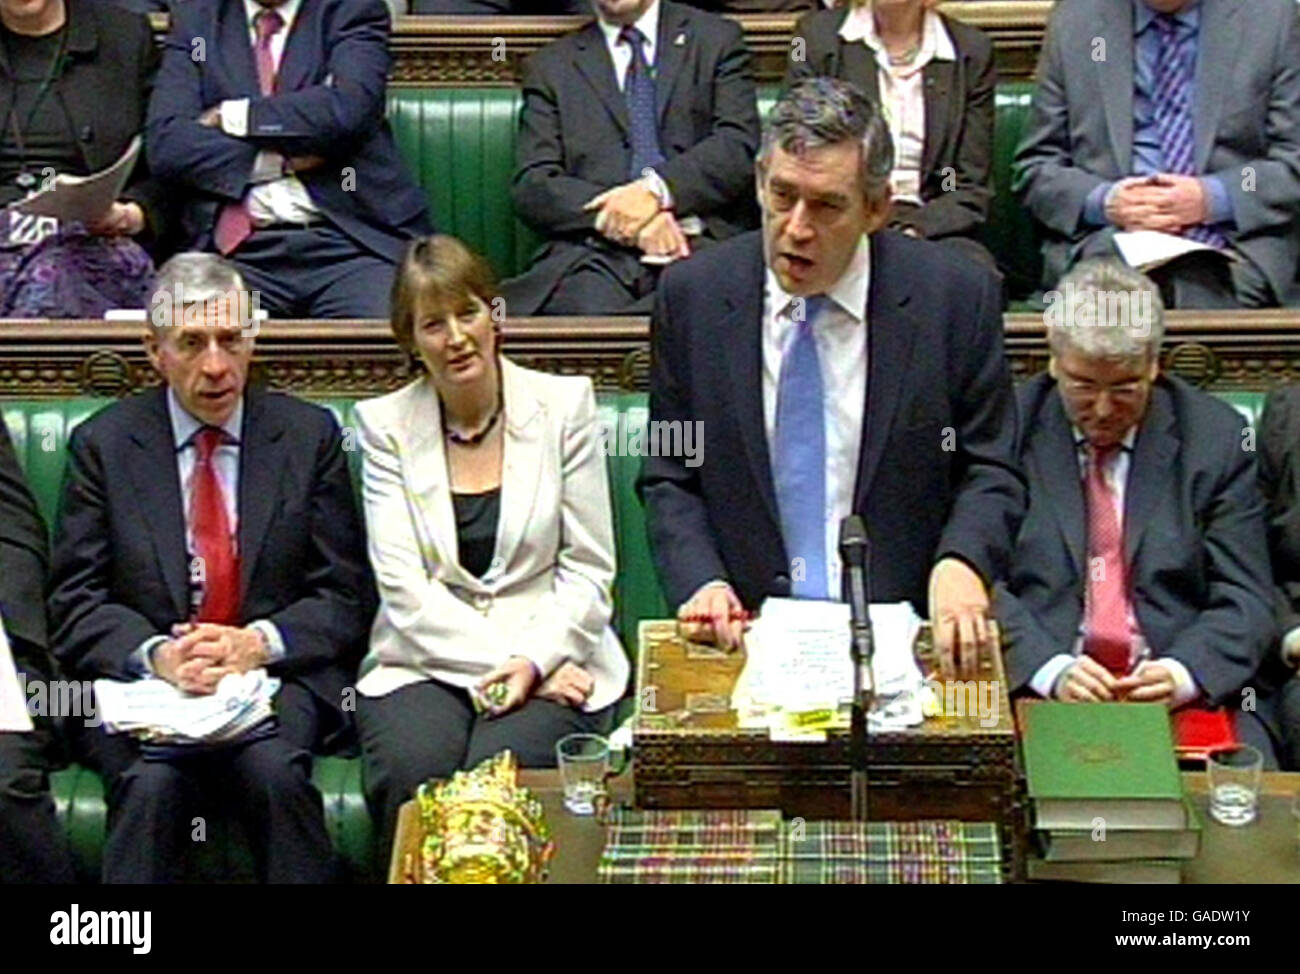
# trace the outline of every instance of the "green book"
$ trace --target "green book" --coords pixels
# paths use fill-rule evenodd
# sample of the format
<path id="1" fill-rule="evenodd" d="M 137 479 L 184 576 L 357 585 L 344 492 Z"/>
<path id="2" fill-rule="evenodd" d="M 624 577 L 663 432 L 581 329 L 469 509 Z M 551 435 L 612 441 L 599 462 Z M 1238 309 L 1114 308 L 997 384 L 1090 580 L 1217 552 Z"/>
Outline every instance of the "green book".
<path id="1" fill-rule="evenodd" d="M 1058 831 L 1038 833 L 1044 860 L 1050 862 L 1193 859 L 1198 854 L 1201 837 L 1201 825 L 1192 803 L 1184 798 L 1188 827 L 1183 829 L 1132 830 L 1108 829 L 1104 831 Z"/>
<path id="2" fill-rule="evenodd" d="M 1031 857 L 1027 862 L 1027 878 L 1036 881 L 1061 881 L 1081 883 L 1118 884 L 1181 884 L 1181 861 L 1136 861 L 1049 862 Z"/>
<path id="3" fill-rule="evenodd" d="M 1034 803 L 1036 829 L 1092 831 L 1101 819 L 1107 830 L 1144 829 L 1186 829 L 1188 824 L 1167 709 L 1163 704 L 1119 703 L 1069 703 L 1045 701 L 1024 708 L 1024 753 L 1029 794 Z"/>

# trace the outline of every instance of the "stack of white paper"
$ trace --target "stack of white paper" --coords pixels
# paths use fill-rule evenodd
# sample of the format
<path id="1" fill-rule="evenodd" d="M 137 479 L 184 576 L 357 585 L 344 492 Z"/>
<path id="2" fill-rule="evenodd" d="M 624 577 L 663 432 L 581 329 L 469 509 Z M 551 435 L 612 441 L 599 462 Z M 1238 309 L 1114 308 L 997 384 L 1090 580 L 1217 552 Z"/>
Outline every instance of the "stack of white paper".
<path id="1" fill-rule="evenodd" d="M 853 677 L 850 650 L 850 609 L 846 603 L 768 598 L 746 637 L 747 661 L 732 698 L 742 727 L 768 727 L 775 733 L 788 733 L 787 714 L 838 709 L 852 700 Z M 873 674 L 875 686 L 874 704 L 868 715 L 869 730 L 884 731 L 914 726 L 922 722 L 921 697 L 923 681 L 913 650 L 921 622 L 908 602 L 870 605 L 874 641 Z"/>
<path id="2" fill-rule="evenodd" d="M 279 679 L 269 676 L 264 668 L 241 674 L 229 674 L 221 680 L 215 693 L 201 696 L 189 694 L 161 679 L 152 677 L 130 682 L 98 680 L 94 684 L 102 725 L 108 732 L 122 732 L 158 743 L 222 742 L 235 739 L 268 719 L 272 714 L 272 700 L 280 685 Z"/>

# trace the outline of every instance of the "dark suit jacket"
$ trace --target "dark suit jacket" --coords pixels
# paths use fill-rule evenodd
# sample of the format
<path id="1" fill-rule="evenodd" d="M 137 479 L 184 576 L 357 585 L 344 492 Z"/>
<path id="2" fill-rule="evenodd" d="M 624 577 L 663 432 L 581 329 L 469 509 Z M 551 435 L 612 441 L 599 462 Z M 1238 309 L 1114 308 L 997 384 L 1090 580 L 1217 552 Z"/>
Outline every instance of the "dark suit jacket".
<path id="1" fill-rule="evenodd" d="M 46 527 L 19 464 L 7 429 L 0 422 L 0 615 L 18 670 L 33 678 L 50 678 L 53 671 L 48 649 L 45 585 L 48 568 L 48 537 Z"/>
<path id="2" fill-rule="evenodd" d="M 342 728 L 342 690 L 354 681 L 376 605 L 360 521 L 337 423 L 327 411 L 281 394 L 250 388 L 246 393 L 240 461 L 238 539 L 241 568 L 241 623 L 266 618 L 280 629 L 286 648 L 286 659 L 269 667 L 272 674 L 302 682 L 317 698 L 323 715 Z M 72 436 L 51 576 L 50 610 L 55 655 L 70 673 L 82 678 L 132 679 L 126 663 L 142 642 L 189 618 L 189 598 L 185 525 L 172 431 L 164 390 L 158 387 L 108 407 L 77 428 Z"/>
<path id="3" fill-rule="evenodd" d="M 147 18 L 96 0 L 65 0 L 67 15 L 67 50 L 64 68 L 53 84 L 56 104 L 66 112 L 88 173 L 107 167 L 119 158 L 135 135 L 143 133 L 146 112 L 159 60 Z M 146 216 L 147 230 L 138 240 L 147 246 L 165 238 L 171 223 L 168 188 L 158 179 L 150 177 L 143 155 L 122 197 L 138 202 Z M 0 44 L 0 105 L 11 106 L 15 91 L 7 53 Z M 3 138 L 13 140 L 12 132 L 5 131 Z"/>
<path id="4" fill-rule="evenodd" d="M 1197 174 L 1220 176 L 1236 212 L 1236 227 L 1225 234 L 1265 274 L 1281 304 L 1299 301 L 1294 285 L 1300 243 L 1300 8 L 1293 0 L 1202 0 L 1196 75 L 1194 164 Z M 1054 7 L 1038 64 L 1033 112 L 1016 155 L 1014 191 L 1044 229 L 1044 281 L 1050 288 L 1065 270 L 1082 257 L 1114 252 L 1110 239 L 1115 228 L 1097 229 L 1082 223 L 1084 203 L 1094 187 L 1132 174 L 1134 71 L 1133 0 L 1069 0 Z M 1103 41 L 1106 61 L 1093 60 Z"/>
<path id="5" fill-rule="evenodd" d="M 382 0 L 303 0 L 284 46 L 275 95 L 261 97 L 243 0 L 183 0 L 172 8 L 172 24 L 148 117 L 148 154 L 153 170 L 190 190 L 183 217 L 186 237 L 192 247 L 210 249 L 219 206 L 244 197 L 258 150 L 276 150 L 285 156 L 322 155 L 325 164 L 297 174 L 315 203 L 331 222 L 363 248 L 395 262 L 411 237 L 431 231 L 425 198 L 400 159 L 385 116 L 385 91 L 392 58 L 388 52 L 389 12 Z M 239 139 L 197 122 L 199 115 L 226 99 L 250 98 L 248 138 Z M 203 42 L 205 59 L 193 56 Z"/>
<path id="6" fill-rule="evenodd" d="M 1274 585 L 1276 615 L 1280 636 L 1300 625 L 1300 385 L 1292 384 L 1275 389 L 1267 396 L 1258 431 L 1260 485 L 1266 503 L 1268 540 Z M 1280 652 L 1271 654 L 1269 674 L 1279 682 L 1291 676 L 1291 671 L 1282 666 Z"/>
<path id="7" fill-rule="evenodd" d="M 938 557 L 959 555 L 991 584 L 1003 567 L 1024 505 L 1024 481 L 1014 458 L 1016 427 L 1012 386 L 1002 351 L 1001 290 L 991 273 L 948 252 L 948 248 L 886 230 L 872 237 L 867 323 L 867 393 L 853 511 L 864 516 L 871 544 L 870 575 L 873 601 L 909 600 L 924 615 L 929 571 Z M 760 232 L 735 238 L 666 271 L 659 285 L 652 324 L 651 421 L 702 421 L 706 439 L 703 463 L 689 468 L 682 457 L 648 457 L 639 482 L 660 580 L 671 606 L 678 606 L 708 579 L 727 579 L 747 608 L 757 608 L 765 596 L 790 594 L 789 563 L 781 536 L 762 409 L 761 350 L 765 267 Z"/>
<path id="8" fill-rule="evenodd" d="M 925 135 L 921 167 L 921 208 L 899 207 L 897 225 L 915 228 L 923 237 L 977 236 L 987 218 L 991 194 L 990 178 L 994 122 L 994 93 L 996 81 L 992 42 L 982 31 L 940 15 L 957 51 L 955 61 L 933 60 L 924 67 Z M 876 60 L 872 51 L 860 41 L 845 42 L 838 33 L 849 12 L 847 8 L 817 11 L 802 18 L 795 27 L 795 36 L 805 41 L 804 60 L 788 62 L 786 86 L 805 77 L 833 76 L 857 85 L 878 104 L 880 96 Z M 950 170 L 956 184 L 945 188 L 946 170 Z"/>
<path id="9" fill-rule="evenodd" d="M 1243 419 L 1234 409 L 1172 376 L 1157 381 L 1148 410 L 1136 437 L 1125 494 L 1124 539 L 1136 619 L 1154 655 L 1177 659 L 1186 667 L 1212 705 L 1241 705 L 1240 688 L 1251 681 L 1275 638 L 1262 501 L 1257 486 L 1254 452 L 1245 448 Z M 1017 540 L 1008 580 L 996 590 L 996 610 L 1006 638 L 1008 679 L 1013 687 L 1022 687 L 1051 656 L 1072 651 L 1083 615 L 1087 567 L 1086 506 L 1073 435 L 1053 379 L 1041 374 L 1018 389 L 1023 437 L 1021 452 L 1029 482 L 1029 507 Z"/>
<path id="10" fill-rule="evenodd" d="M 527 284 L 517 283 L 508 294 L 512 314 L 529 314 L 541 306 L 568 269 L 594 245 L 610 252 L 633 276 L 640 267 L 638 250 L 608 245 L 592 228 L 595 214 L 582 206 L 597 194 L 628 181 L 631 150 L 626 100 L 619 88 L 605 40 L 596 21 L 547 45 L 525 62 L 520 130 L 516 148 L 517 168 L 512 191 L 515 209 L 523 221 L 550 239 L 527 274 Z M 667 161 L 657 168 L 671 191 L 677 213 L 702 218 L 709 239 L 720 240 L 757 225 L 753 164 L 760 133 L 754 88 L 741 29 L 734 21 L 662 0 L 656 50 L 659 141 Z"/>

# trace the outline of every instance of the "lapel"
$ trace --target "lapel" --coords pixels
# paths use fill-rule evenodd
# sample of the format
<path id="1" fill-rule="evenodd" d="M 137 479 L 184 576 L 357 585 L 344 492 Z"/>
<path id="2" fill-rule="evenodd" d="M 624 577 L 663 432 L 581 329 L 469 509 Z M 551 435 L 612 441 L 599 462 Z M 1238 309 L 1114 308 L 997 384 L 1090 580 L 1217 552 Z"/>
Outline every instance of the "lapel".
<path id="1" fill-rule="evenodd" d="M 1231 22 L 1239 11 L 1239 0 L 1218 0 L 1218 2 L 1201 2 L 1200 22 L 1197 41 L 1198 51 L 1194 83 L 1195 91 L 1193 112 L 1194 162 L 1197 172 L 1205 172 L 1216 136 L 1223 96 L 1228 87 L 1232 68 L 1237 59 L 1241 38 L 1240 29 Z"/>
<path id="2" fill-rule="evenodd" d="M 1097 26 L 1097 34 L 1104 42 L 1105 60 L 1091 62 L 1101 89 L 1104 112 L 1111 142 L 1112 152 L 1120 174 L 1127 175 L 1131 172 L 1133 133 L 1134 42 L 1133 34 L 1135 13 L 1132 0 L 1108 0 L 1105 14 Z M 1091 45 L 1082 54 L 1091 61 Z"/>
<path id="3" fill-rule="evenodd" d="M 841 63 L 840 68 L 836 76 L 842 78 L 851 78 L 874 103 L 879 104 L 878 64 L 874 52 L 861 40 L 847 41 L 839 37 L 837 28 L 837 39 Z M 843 25 L 843 17 L 839 24 Z"/>
<path id="4" fill-rule="evenodd" d="M 217 8 L 217 18 L 213 33 L 219 44 L 224 67 L 228 73 L 233 91 L 228 97 L 261 98 L 256 65 L 250 38 L 250 27 L 244 6 L 243 0 L 228 0 Z"/>
<path id="5" fill-rule="evenodd" d="M 287 474 L 281 441 L 284 431 L 277 419 L 266 410 L 267 397 L 263 390 L 250 387 L 245 393 L 245 413 L 241 435 L 238 510 L 238 546 L 241 582 L 241 601 L 247 599 L 250 582 L 262 546 L 266 540 L 279 498 L 280 486 L 284 483 Z"/>
<path id="6" fill-rule="evenodd" d="M 1161 501 L 1175 495 L 1170 485 L 1177 474 L 1173 461 L 1178 447 L 1178 438 L 1174 430 L 1174 416 L 1167 387 L 1158 382 L 1153 389 L 1150 404 L 1135 441 L 1126 485 L 1124 526 L 1125 562 L 1131 566 L 1145 534 L 1150 528 L 1156 510 Z"/>
<path id="7" fill-rule="evenodd" d="M 961 90 L 960 81 L 962 66 L 962 52 L 958 50 L 954 61 L 932 60 L 922 68 L 925 118 L 924 123 L 925 130 L 921 171 L 923 180 L 925 174 L 935 170 L 936 164 L 951 128 L 949 117 L 956 102 L 951 95 L 954 90 Z"/>
<path id="8" fill-rule="evenodd" d="M 148 397 L 145 422 L 129 433 L 133 448 L 139 452 L 125 467 L 134 487 L 133 495 L 141 508 L 142 520 L 145 524 L 178 621 L 189 619 L 188 569 L 185 524 L 174 437 L 166 402 L 166 386 L 144 393 Z"/>
<path id="9" fill-rule="evenodd" d="M 502 357 L 501 366 L 506 425 L 504 432 L 500 513 L 495 549 L 495 560 L 502 570 L 509 566 L 526 531 L 533 509 L 540 480 L 538 473 L 543 467 L 543 451 L 545 444 L 545 408 L 524 371 Z M 488 578 L 498 573 L 489 570 Z"/>
<path id="10" fill-rule="evenodd" d="M 305 0 L 299 6 L 286 39 L 276 77 L 275 92 L 294 91 L 303 86 L 316 68 L 318 54 L 310 49 L 313 33 L 305 22 L 310 14 L 318 9 L 317 5 Z"/>
<path id="11" fill-rule="evenodd" d="M 909 268 L 899 263 L 892 248 L 900 238 L 887 231 L 871 235 L 870 274 L 866 314 L 868 357 L 867 391 L 855 495 L 855 509 L 862 510 L 873 480 L 881 462 L 909 367 L 916 331 L 924 325 L 908 306 L 912 301 L 912 280 Z"/>
<path id="12" fill-rule="evenodd" d="M 719 283 L 723 288 L 723 314 L 716 333 L 731 381 L 738 432 L 749 464 L 752 479 L 773 527 L 780 537 L 780 524 L 765 425 L 762 394 L 762 331 L 766 268 L 761 231 L 752 234 L 751 251 L 736 263 L 736 273 Z"/>
<path id="13" fill-rule="evenodd" d="M 454 516 L 443 439 L 440 410 L 432 382 L 425 376 L 414 386 L 410 406 L 403 411 L 402 418 L 405 429 L 403 440 L 408 446 L 408 455 L 403 458 L 402 468 L 412 502 L 419 515 L 418 521 L 426 526 L 432 542 L 435 565 L 431 573 L 453 579 L 462 584 L 468 584 L 472 577 L 460 568 Z"/>
<path id="14" fill-rule="evenodd" d="M 661 131 L 670 95 L 678 78 L 683 73 L 682 66 L 693 45 L 693 39 L 686 13 L 674 4 L 662 0 L 660 8 L 655 65 L 656 115 Z"/>
<path id="15" fill-rule="evenodd" d="M 1028 460 L 1033 469 L 1029 471 L 1030 483 L 1042 491 L 1056 517 L 1076 574 L 1083 573 L 1086 545 L 1086 515 L 1083 486 L 1074 436 L 1055 382 L 1047 384 L 1046 401 L 1041 403 L 1037 412 L 1038 428 L 1031 441 L 1032 445 Z"/>
<path id="16" fill-rule="evenodd" d="M 618 86 L 611 59 L 598 23 L 594 21 L 577 35 L 575 40 L 577 49 L 574 59 L 575 68 L 584 76 L 624 135 L 629 133 L 629 123 L 625 98 Z"/>

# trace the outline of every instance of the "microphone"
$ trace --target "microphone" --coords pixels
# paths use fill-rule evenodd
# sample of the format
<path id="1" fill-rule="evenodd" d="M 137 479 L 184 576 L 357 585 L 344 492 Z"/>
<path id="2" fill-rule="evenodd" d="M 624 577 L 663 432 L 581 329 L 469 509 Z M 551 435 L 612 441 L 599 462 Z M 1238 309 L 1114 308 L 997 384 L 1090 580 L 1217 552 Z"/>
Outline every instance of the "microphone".
<path id="1" fill-rule="evenodd" d="M 867 821 L 867 778 L 868 762 L 867 715 L 874 686 L 871 670 L 871 664 L 874 651 L 872 628 L 869 613 L 870 598 L 867 568 L 870 546 L 864 522 L 860 515 L 849 515 L 842 520 L 839 535 L 842 593 L 850 607 L 851 655 L 853 670 L 853 695 L 850 732 L 851 806 L 854 821 Z"/>

